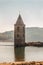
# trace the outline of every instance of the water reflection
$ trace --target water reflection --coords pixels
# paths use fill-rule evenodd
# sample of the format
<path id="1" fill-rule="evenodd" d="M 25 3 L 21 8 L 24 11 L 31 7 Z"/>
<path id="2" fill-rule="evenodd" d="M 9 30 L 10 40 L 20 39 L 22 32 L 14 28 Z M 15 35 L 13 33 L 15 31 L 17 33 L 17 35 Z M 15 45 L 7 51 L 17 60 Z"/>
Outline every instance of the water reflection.
<path id="1" fill-rule="evenodd" d="M 14 49 L 15 57 L 15 61 L 24 61 L 25 52 L 25 48 L 23 47 L 15 47 Z"/>

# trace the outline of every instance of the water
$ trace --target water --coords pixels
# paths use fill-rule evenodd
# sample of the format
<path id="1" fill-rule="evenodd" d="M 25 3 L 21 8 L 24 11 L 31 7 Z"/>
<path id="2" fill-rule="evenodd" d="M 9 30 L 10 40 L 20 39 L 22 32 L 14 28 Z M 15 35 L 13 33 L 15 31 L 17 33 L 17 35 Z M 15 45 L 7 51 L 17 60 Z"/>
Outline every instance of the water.
<path id="1" fill-rule="evenodd" d="M 9 62 L 13 61 L 11 62 L 16 61 L 42 61 L 43 59 L 43 47 L 30 47 L 32 46 L 28 47 L 19 47 L 21 48 L 17 47 L 19 48 L 14 48 L 14 43 L 10 42 L 0 42 L 0 62 Z"/>

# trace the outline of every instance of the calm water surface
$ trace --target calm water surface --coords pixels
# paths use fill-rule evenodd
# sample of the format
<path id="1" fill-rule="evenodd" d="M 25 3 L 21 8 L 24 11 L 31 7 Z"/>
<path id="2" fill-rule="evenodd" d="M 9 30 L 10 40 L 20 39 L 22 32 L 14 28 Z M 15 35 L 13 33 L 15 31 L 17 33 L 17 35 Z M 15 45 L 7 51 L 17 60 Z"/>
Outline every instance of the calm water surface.
<path id="1" fill-rule="evenodd" d="M 0 62 L 8 62 L 9 60 L 9 62 L 13 61 L 11 62 L 16 61 L 42 61 L 43 59 L 43 47 L 30 47 L 32 46 L 28 47 L 19 47 L 21 48 L 17 47 L 19 48 L 14 48 L 14 43 L 8 42 L 0 42 Z"/>

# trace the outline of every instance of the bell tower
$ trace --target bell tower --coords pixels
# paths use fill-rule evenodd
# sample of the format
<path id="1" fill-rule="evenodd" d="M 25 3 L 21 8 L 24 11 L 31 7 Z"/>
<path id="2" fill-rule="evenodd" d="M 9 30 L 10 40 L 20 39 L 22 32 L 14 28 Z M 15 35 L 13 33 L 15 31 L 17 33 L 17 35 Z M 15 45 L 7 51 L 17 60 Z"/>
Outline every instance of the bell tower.
<path id="1" fill-rule="evenodd" d="M 21 46 L 25 44 L 25 24 L 24 24 L 20 14 L 19 15 L 15 25 L 14 26 L 14 42 L 15 46 Z"/>

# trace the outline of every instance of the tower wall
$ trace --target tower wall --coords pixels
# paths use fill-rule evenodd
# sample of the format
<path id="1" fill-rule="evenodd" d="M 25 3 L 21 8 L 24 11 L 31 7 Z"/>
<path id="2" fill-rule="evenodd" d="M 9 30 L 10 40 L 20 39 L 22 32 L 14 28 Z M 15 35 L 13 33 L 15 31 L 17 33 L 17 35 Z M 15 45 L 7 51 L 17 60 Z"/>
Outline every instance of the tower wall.
<path id="1" fill-rule="evenodd" d="M 17 24 L 17 22 L 14 26 L 14 42 L 15 46 L 20 46 L 25 44 L 25 25 L 23 24 Z M 21 23 L 21 20 L 20 21 Z"/>

